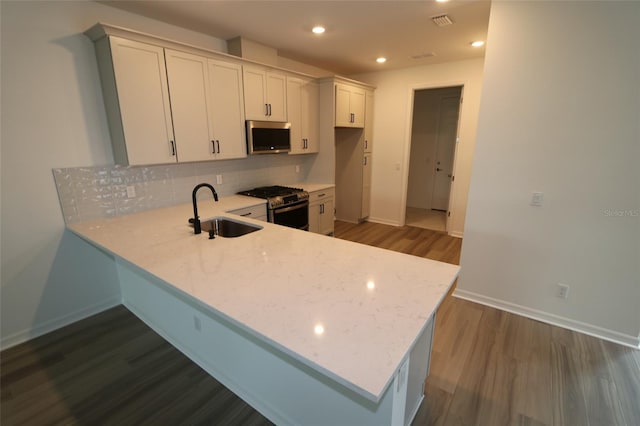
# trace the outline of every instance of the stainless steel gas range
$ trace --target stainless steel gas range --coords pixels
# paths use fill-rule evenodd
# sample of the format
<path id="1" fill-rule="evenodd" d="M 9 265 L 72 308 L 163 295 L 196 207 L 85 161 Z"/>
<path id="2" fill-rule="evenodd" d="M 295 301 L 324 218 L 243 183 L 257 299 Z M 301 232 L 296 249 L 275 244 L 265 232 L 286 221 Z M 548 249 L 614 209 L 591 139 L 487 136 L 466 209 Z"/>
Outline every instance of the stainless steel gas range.
<path id="1" fill-rule="evenodd" d="M 281 186 L 267 186 L 255 188 L 250 190 L 238 192 L 238 194 L 260 198 L 267 200 L 268 216 L 269 222 L 303 230 L 309 230 L 309 193 L 299 188 L 293 188 Z"/>

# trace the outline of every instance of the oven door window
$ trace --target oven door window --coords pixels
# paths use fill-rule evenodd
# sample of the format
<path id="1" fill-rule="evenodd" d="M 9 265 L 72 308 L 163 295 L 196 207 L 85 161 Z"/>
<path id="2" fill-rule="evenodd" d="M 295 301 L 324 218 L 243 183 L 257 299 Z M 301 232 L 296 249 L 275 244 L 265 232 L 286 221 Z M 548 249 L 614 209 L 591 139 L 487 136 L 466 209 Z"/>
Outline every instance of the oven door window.
<path id="1" fill-rule="evenodd" d="M 309 226 L 308 216 L 309 212 L 309 205 L 308 201 L 303 201 L 305 202 L 298 203 L 284 207 L 275 209 L 273 211 L 273 222 L 277 224 L 299 229 L 308 230 Z"/>

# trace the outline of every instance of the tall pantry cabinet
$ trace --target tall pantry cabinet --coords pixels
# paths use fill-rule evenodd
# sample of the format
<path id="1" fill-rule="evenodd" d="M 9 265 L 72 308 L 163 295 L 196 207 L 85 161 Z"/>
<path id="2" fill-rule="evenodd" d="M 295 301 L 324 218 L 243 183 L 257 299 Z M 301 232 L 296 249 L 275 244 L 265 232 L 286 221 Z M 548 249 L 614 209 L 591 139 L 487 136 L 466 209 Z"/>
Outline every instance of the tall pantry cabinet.
<path id="1" fill-rule="evenodd" d="M 330 133 L 325 130 L 324 134 L 330 134 L 333 138 L 335 153 L 335 219 L 356 223 L 364 220 L 369 216 L 370 210 L 371 173 L 373 137 L 372 133 L 373 119 L 373 87 L 360 82 L 337 77 L 320 80 L 324 103 L 320 108 L 328 108 L 333 112 L 331 124 L 332 128 Z M 327 126 L 326 119 L 322 125 Z"/>

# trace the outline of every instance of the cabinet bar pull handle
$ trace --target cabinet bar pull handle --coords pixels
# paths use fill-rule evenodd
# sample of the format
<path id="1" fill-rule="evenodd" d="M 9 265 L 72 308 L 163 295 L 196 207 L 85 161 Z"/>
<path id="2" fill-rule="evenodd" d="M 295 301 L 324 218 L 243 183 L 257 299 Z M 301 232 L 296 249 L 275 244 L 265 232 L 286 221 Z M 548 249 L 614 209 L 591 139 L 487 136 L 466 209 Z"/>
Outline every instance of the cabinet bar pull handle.
<path id="1" fill-rule="evenodd" d="M 268 116 L 269 114 L 269 104 L 265 104 L 265 115 Z"/>
<path id="2" fill-rule="evenodd" d="M 246 216 L 250 216 L 252 213 L 253 212 L 249 212 L 247 213 L 241 214 L 241 216 L 246 217 Z"/>
<path id="3" fill-rule="evenodd" d="M 219 140 L 216 140 L 217 149 L 217 153 L 220 153 L 220 145 Z"/>
<path id="4" fill-rule="evenodd" d="M 323 197 L 327 194 L 323 193 L 321 194 L 319 194 L 318 197 Z"/>
<path id="5" fill-rule="evenodd" d="M 212 154 L 215 154 L 216 152 L 215 145 L 215 141 L 213 140 L 211 140 L 212 148 Z"/>
<path id="6" fill-rule="evenodd" d="M 363 163 L 366 167 L 367 163 L 367 158 L 365 155 L 364 159 L 364 163 Z"/>
<path id="7" fill-rule="evenodd" d="M 369 141 L 365 140 L 365 149 L 369 148 L 368 147 L 368 142 Z"/>
<path id="8" fill-rule="evenodd" d="M 171 155 L 174 156 L 176 155 L 175 142 L 172 140 L 170 140 L 171 148 Z"/>

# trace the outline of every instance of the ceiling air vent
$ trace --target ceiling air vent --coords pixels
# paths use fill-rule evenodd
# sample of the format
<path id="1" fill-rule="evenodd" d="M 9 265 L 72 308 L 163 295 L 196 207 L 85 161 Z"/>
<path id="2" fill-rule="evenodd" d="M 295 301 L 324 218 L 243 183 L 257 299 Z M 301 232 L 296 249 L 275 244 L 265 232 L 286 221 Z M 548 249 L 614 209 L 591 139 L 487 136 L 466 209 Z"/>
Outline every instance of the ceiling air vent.
<path id="1" fill-rule="evenodd" d="M 432 20 L 436 25 L 441 27 L 453 24 L 453 21 L 449 18 L 447 14 L 443 14 L 439 15 L 433 16 L 431 18 Z"/>
<path id="2" fill-rule="evenodd" d="M 418 60 L 435 56 L 435 53 L 433 52 L 425 52 L 427 53 L 423 53 L 410 56 L 410 58 L 414 60 Z"/>

